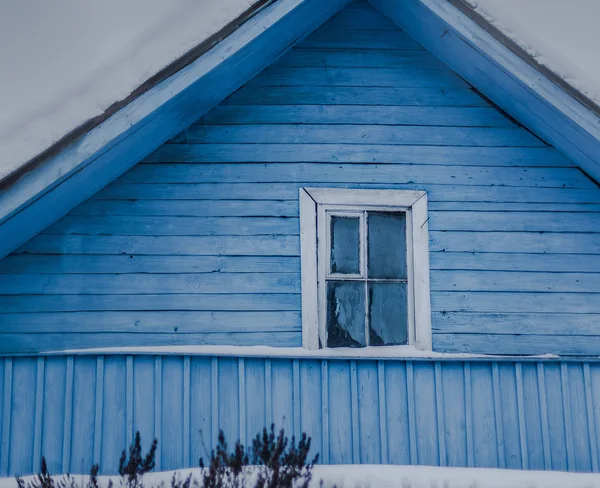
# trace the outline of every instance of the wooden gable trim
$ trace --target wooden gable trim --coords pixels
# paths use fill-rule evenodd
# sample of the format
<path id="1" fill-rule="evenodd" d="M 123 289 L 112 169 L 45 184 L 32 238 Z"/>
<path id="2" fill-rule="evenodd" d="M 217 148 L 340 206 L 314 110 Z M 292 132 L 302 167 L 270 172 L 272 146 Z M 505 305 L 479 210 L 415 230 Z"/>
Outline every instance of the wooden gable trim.
<path id="1" fill-rule="evenodd" d="M 540 63 L 530 54 L 509 37 L 503 33 L 500 29 L 493 25 L 482 15 L 469 4 L 467 0 L 447 0 L 464 13 L 468 17 L 502 44 L 553 83 L 559 86 L 560 88 L 595 114 L 600 116 L 600 106 L 591 99 L 575 88 L 547 67 Z"/>
<path id="2" fill-rule="evenodd" d="M 121 175 L 165 142 L 179 133 L 273 62 L 344 6 L 349 0 L 278 0 L 255 15 L 206 53 L 149 89 L 50 158 L 0 192 L 0 258 L 4 257 Z"/>
<path id="3" fill-rule="evenodd" d="M 496 104 L 539 136 L 558 149 L 595 180 L 600 180 L 600 125 L 597 113 L 585 106 L 504 44 L 451 3 L 444 0 L 368 0 L 379 10 Z"/>
<path id="4" fill-rule="evenodd" d="M 162 81 L 179 71 L 207 52 L 214 46 L 228 36 L 244 23 L 261 10 L 277 0 L 259 0 L 237 18 L 209 37 L 151 77 L 126 97 L 112 104 L 101 114 L 86 121 L 65 135 L 49 147 L 14 171 L 0 180 L 0 192 L 5 190 L 28 173 L 33 171 L 66 148 L 81 137 L 105 121 L 115 113 Z"/>

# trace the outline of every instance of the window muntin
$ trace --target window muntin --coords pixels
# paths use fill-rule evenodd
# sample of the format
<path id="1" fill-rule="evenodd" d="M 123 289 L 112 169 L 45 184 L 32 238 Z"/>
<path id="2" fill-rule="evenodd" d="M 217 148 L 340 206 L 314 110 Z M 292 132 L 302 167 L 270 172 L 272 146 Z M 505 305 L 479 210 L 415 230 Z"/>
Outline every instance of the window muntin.
<path id="1" fill-rule="evenodd" d="M 390 211 L 386 209 L 371 209 L 360 211 L 325 211 L 327 226 L 326 254 L 330 257 L 326 278 L 326 310 L 324 330 L 326 339 L 326 347 L 359 347 L 408 344 L 407 250 L 406 211 Z"/>

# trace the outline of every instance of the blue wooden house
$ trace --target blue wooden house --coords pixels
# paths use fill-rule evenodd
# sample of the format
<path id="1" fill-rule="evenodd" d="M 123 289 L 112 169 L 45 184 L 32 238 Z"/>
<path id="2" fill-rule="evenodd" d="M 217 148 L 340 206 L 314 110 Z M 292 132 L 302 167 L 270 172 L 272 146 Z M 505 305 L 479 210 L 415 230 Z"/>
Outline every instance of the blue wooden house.
<path id="1" fill-rule="evenodd" d="M 477 17 L 444 0 L 377 0 L 349 3 L 344 0 L 279 0 L 263 3 L 233 29 L 162 74 L 102 120 L 85 126 L 0 185 L 0 476 L 36 472 L 43 454 L 52 472 L 84 473 L 96 461 L 105 473 L 115 472 L 119 454 L 138 429 L 145 440 L 159 439 L 158 470 L 190 467 L 215 444 L 218 429 L 244 442 L 271 422 L 291 433 L 308 432 L 323 463 L 381 463 L 583 471 L 600 470 L 600 135 L 596 106 L 544 71 Z"/>

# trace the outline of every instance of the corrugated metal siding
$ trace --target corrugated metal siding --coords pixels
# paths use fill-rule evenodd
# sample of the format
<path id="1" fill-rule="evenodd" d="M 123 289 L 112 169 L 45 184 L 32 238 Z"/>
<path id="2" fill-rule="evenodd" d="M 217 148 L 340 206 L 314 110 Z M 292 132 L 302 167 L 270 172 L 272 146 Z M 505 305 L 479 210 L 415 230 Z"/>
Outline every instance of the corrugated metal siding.
<path id="1" fill-rule="evenodd" d="M 0 360 L 0 439 L 0 476 L 31 473 L 37 470 L 43 453 L 52 472 L 86 473 L 92 462 L 99 462 L 104 473 L 115 473 L 120 452 L 139 429 L 148 446 L 154 436 L 160 441 L 157 469 L 165 470 L 192 466 L 214 446 L 219 427 L 223 429 L 231 443 L 238 438 L 247 443 L 264 426 L 273 422 L 290 434 L 309 433 L 323 463 L 377 463 L 598 471 L 598 434 L 600 426 L 600 364 L 595 362 L 515 361 L 329 360 L 163 356 L 113 356 L 8 357 Z"/>
<path id="2" fill-rule="evenodd" d="M 600 189 L 559 153 L 504 116 L 451 71 L 366 3 L 354 3 L 180 136 L 0 263 L 0 352 L 28 352 L 88 347 L 181 344 L 211 344 L 299 346 L 301 342 L 298 188 L 303 185 L 423 189 L 428 192 L 430 207 L 431 292 L 434 348 L 439 351 L 515 354 L 553 353 L 591 355 L 600 354 L 600 338 L 597 325 L 600 312 Z"/>

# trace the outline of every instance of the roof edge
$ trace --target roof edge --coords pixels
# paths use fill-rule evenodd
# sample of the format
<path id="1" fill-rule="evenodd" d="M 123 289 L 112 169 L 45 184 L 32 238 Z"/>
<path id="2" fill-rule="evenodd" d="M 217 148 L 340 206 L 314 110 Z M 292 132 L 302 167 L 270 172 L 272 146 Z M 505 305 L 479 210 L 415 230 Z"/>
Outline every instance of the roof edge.
<path id="1" fill-rule="evenodd" d="M 113 103 L 101 114 L 91 118 L 79 125 L 43 151 L 4 177 L 0 179 L 0 192 L 4 191 L 25 174 L 33 170 L 93 129 L 130 103 L 157 85 L 193 62 L 231 34 L 239 27 L 276 0 L 259 0 L 240 15 L 217 32 L 206 39 L 172 62 L 148 79 L 126 97 Z"/>
<path id="2" fill-rule="evenodd" d="M 494 27 L 482 17 L 475 19 L 460 9 L 455 3 L 462 0 L 368 0 L 371 4 L 503 110 L 541 138 L 556 148 L 596 182 L 600 181 L 600 118 L 592 103 L 585 103 L 584 96 L 576 96 L 575 89 L 568 90 L 549 70 L 520 56 L 518 49 L 513 49 L 511 42 L 503 42 L 492 34 Z"/>
<path id="3" fill-rule="evenodd" d="M 539 62 L 530 54 L 518 44 L 504 33 L 470 5 L 466 0 L 447 0 L 453 5 L 517 56 L 523 60 L 587 108 L 600 117 L 600 106 L 590 98 L 571 85 L 549 68 Z"/>
<path id="4" fill-rule="evenodd" d="M 194 59 L 187 59 L 169 76 L 146 88 L 128 103 L 68 143 L 56 148 L 55 154 L 44 159 L 17 178 L 0 193 L 0 259 L 10 253 L 120 176 L 163 144 L 186 128 L 232 93 L 250 80 L 341 9 L 349 0 L 280 0 L 274 1 L 266 0 L 262 8 L 233 30 L 231 34 Z"/>

